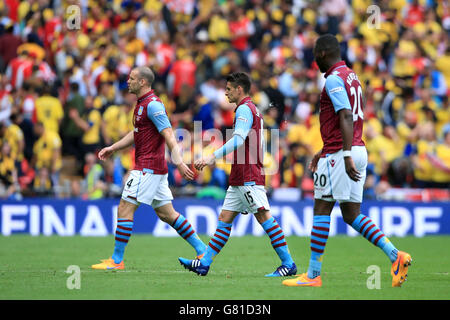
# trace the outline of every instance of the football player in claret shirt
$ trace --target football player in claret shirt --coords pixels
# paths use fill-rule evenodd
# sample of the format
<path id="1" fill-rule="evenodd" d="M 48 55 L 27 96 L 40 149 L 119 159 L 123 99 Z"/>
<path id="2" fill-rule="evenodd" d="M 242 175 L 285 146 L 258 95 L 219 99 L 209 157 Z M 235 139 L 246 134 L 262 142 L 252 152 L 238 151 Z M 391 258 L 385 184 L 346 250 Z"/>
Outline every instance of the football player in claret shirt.
<path id="1" fill-rule="evenodd" d="M 361 85 L 356 74 L 341 60 L 340 45 L 337 39 L 331 34 L 326 34 L 317 39 L 314 50 L 314 57 L 321 72 L 325 74 L 326 82 L 320 97 L 320 129 L 323 142 L 323 149 L 314 156 L 308 168 L 314 173 L 314 216 L 310 242 L 311 256 L 307 273 L 303 273 L 295 279 L 284 280 L 283 284 L 289 286 L 312 286 L 319 287 L 323 284 L 320 275 L 324 251 L 329 234 L 330 222 L 330 215 L 337 200 L 341 209 L 344 221 L 351 226 L 373 244 L 381 249 L 389 258 L 391 262 L 392 286 L 398 287 L 406 280 L 407 272 L 412 260 L 410 254 L 397 250 L 395 247 L 370 218 L 362 214 L 360 210 L 366 173 L 367 161 L 367 152 L 362 138 L 363 128 L 363 111 L 364 103 Z"/>
<path id="2" fill-rule="evenodd" d="M 193 180 L 194 174 L 182 160 L 182 156 L 165 109 L 164 105 L 151 88 L 155 76 L 149 67 L 138 67 L 131 71 L 128 81 L 129 91 L 138 97 L 133 116 L 134 129 L 119 141 L 108 147 L 103 148 L 98 155 L 102 161 L 116 152 L 135 144 L 135 165 L 125 184 L 118 209 L 114 251 L 112 257 L 92 266 L 93 269 L 111 270 L 116 269 L 124 269 L 123 259 L 125 248 L 132 234 L 134 213 L 140 204 L 144 203 L 152 206 L 159 218 L 173 227 L 195 250 L 198 257 L 202 257 L 206 251 L 206 246 L 200 239 L 186 218 L 174 210 L 172 203 L 173 197 L 168 184 L 168 170 L 165 155 L 165 145 L 168 145 L 173 160 L 183 178 L 187 180 Z"/>
<path id="3" fill-rule="evenodd" d="M 216 159 L 220 159 L 234 151 L 234 155 L 229 181 L 230 186 L 227 191 L 215 234 L 211 239 L 204 257 L 191 260 L 183 258 L 179 258 L 180 263 L 189 270 L 203 276 L 207 274 L 215 256 L 220 252 L 230 237 L 233 219 L 240 213 L 249 213 L 254 214 L 257 220 L 270 238 L 273 247 L 281 261 L 281 266 L 266 276 L 275 277 L 294 275 L 298 271 L 289 251 L 283 231 L 275 219 L 270 213 L 270 207 L 264 187 L 265 183 L 265 175 L 263 169 L 263 154 L 264 150 L 263 129 L 263 118 L 249 96 L 251 83 L 249 77 L 244 73 L 233 73 L 227 77 L 227 81 L 225 93 L 230 103 L 236 103 L 233 137 L 210 156 L 195 161 L 195 168 L 200 171 L 206 166 L 214 163 Z"/>

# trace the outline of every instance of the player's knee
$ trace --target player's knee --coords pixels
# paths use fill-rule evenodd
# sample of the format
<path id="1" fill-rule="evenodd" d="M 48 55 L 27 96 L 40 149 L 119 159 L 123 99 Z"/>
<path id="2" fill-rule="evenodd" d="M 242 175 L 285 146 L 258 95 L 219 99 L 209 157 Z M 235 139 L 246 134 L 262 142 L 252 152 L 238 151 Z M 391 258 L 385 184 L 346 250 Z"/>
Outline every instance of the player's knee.
<path id="1" fill-rule="evenodd" d="M 261 224 L 270 219 L 271 217 L 270 211 L 266 210 L 260 210 L 254 215 L 259 224 Z"/>
<path id="2" fill-rule="evenodd" d="M 344 222 L 350 225 L 352 224 L 355 219 L 356 219 L 360 212 L 360 205 L 357 203 L 353 203 L 347 202 L 349 203 L 341 203 L 340 205 Z"/>
<path id="3" fill-rule="evenodd" d="M 167 216 L 159 214 L 157 215 L 158 217 L 162 222 L 169 223 L 167 217 Z"/>
<path id="4" fill-rule="evenodd" d="M 358 215 L 359 214 L 351 213 L 343 213 L 342 217 L 343 217 L 344 222 L 348 224 L 348 225 L 352 225 L 353 221 L 355 220 Z"/>
<path id="5" fill-rule="evenodd" d="M 171 224 L 169 223 L 173 222 L 174 218 L 167 212 L 163 212 L 161 213 L 157 213 L 158 216 L 160 220 L 166 223 L 167 223 Z"/>
<path id="6" fill-rule="evenodd" d="M 155 211 L 159 219 L 164 222 L 170 224 L 172 224 L 175 220 L 180 214 L 173 209 L 166 206 L 162 206 L 164 207 L 156 208 Z"/>
<path id="7" fill-rule="evenodd" d="M 135 208 L 133 205 L 127 202 L 123 201 L 122 200 L 119 204 L 117 213 L 117 217 L 121 219 L 124 219 L 133 220 L 133 219 Z"/>
<path id="8" fill-rule="evenodd" d="M 219 215 L 218 220 L 227 223 L 232 223 L 237 213 L 232 212 L 228 211 L 222 210 Z"/>

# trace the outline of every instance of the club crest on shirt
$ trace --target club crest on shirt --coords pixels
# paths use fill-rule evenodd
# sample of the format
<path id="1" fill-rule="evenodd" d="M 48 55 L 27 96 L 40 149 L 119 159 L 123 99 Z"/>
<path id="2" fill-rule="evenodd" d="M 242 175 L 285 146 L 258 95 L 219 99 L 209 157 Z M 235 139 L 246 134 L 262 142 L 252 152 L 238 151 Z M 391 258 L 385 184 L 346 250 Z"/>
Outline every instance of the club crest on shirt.
<path id="1" fill-rule="evenodd" d="M 336 163 L 334 159 L 332 159 L 329 161 L 331 166 L 334 167 L 335 163 Z"/>
<path id="2" fill-rule="evenodd" d="M 144 107 L 142 106 L 141 105 L 138 111 L 138 115 L 142 115 Z"/>

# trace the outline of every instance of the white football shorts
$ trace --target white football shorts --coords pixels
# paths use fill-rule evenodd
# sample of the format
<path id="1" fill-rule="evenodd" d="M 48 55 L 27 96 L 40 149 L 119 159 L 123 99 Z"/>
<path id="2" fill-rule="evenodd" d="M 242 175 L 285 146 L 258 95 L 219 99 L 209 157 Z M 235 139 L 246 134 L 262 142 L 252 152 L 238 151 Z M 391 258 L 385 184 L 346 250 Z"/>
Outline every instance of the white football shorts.
<path id="1" fill-rule="evenodd" d="M 135 170 L 131 171 L 123 189 L 122 195 L 122 199 L 131 203 L 138 205 L 142 203 L 150 205 L 155 209 L 171 202 L 173 198 L 168 182 L 168 174 L 161 175 L 153 174 L 151 170 L 145 169 L 143 171 Z"/>
<path id="2" fill-rule="evenodd" d="M 363 189 L 366 177 L 367 159 L 368 158 L 365 146 L 353 146 L 351 150 L 351 155 L 357 171 L 360 173 L 361 179 L 357 182 L 350 179 L 345 170 L 345 164 L 342 150 L 332 154 L 327 154 L 326 157 L 320 159 L 318 163 L 317 170 L 314 174 L 314 198 L 329 201 L 350 202 L 361 203 L 363 196 Z"/>
<path id="3" fill-rule="evenodd" d="M 270 208 L 268 200 L 264 186 L 260 185 L 251 185 L 247 186 L 229 186 L 227 190 L 222 209 L 225 210 L 242 213 L 249 213 L 253 214 L 258 212 L 259 208 L 260 209 L 270 210 Z"/>

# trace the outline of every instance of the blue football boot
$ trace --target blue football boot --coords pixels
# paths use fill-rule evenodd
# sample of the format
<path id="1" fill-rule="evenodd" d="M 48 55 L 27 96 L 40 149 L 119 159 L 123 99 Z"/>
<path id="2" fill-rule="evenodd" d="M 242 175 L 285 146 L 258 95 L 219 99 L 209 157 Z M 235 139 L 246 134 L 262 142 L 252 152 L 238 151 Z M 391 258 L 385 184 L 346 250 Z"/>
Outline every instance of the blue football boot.
<path id="1" fill-rule="evenodd" d="M 296 274 L 297 272 L 297 268 L 295 264 L 294 262 L 291 266 L 282 265 L 279 267 L 272 273 L 265 275 L 267 277 L 277 277 L 292 276 Z"/>
<path id="2" fill-rule="evenodd" d="M 201 259 L 188 260 L 190 259 L 181 258 L 180 256 L 179 261 L 181 265 L 183 265 L 184 268 L 196 273 L 197 274 L 202 276 L 206 276 L 209 270 L 209 266 L 203 265 L 202 264 L 200 260 Z"/>

